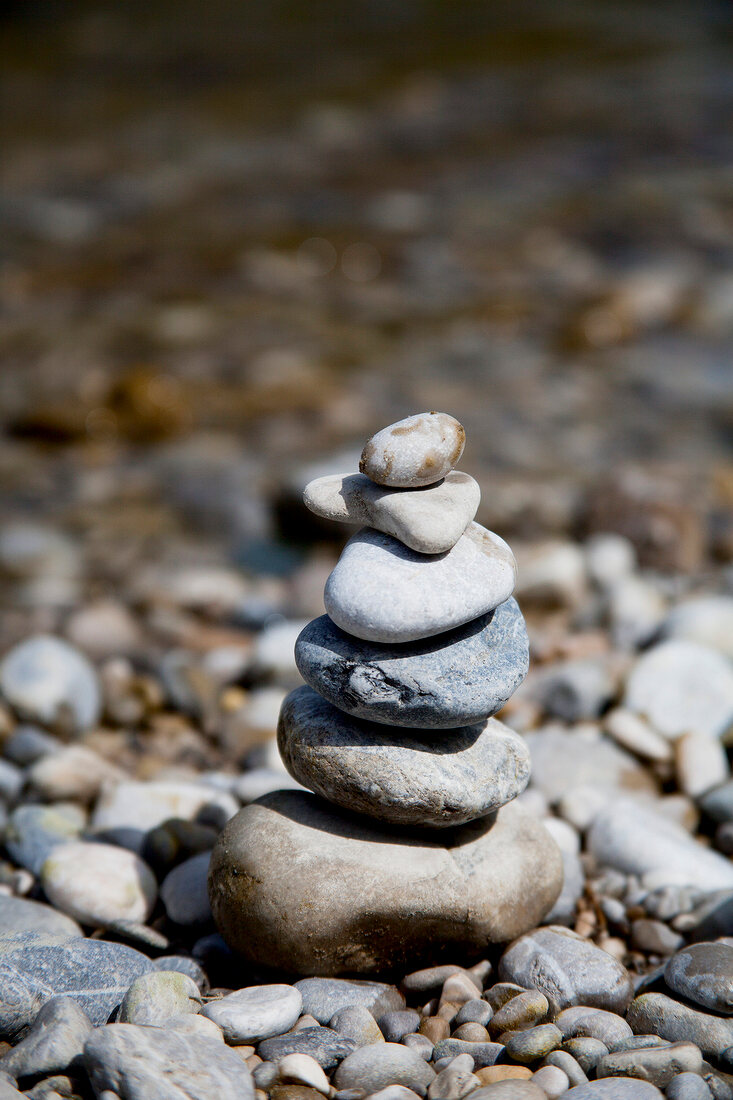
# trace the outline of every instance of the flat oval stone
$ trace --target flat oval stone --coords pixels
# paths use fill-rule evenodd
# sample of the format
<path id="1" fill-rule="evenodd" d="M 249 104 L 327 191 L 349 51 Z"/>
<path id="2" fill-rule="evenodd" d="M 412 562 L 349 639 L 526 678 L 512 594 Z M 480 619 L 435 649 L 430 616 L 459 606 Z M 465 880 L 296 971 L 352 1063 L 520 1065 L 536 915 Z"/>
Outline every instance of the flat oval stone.
<path id="1" fill-rule="evenodd" d="M 393 644 L 429 637 L 454 628 L 487 613 L 509 598 L 514 588 L 516 573 L 514 557 L 508 545 L 499 536 L 472 522 L 453 548 L 443 555 L 430 556 L 419 554 L 392 537 L 370 528 L 363 528 L 348 541 L 337 564 L 327 580 L 324 595 L 326 609 L 331 618 L 341 629 L 362 639 Z"/>
<path id="2" fill-rule="evenodd" d="M 292 986 L 280 984 L 271 984 L 244 988 L 206 1004 L 201 1012 L 221 1028 L 228 1042 L 241 1045 L 258 1042 L 287 1032 L 297 1021 L 302 1009 L 302 997 L 299 991 Z"/>
<path id="3" fill-rule="evenodd" d="M 529 643 L 523 618 L 515 599 L 509 599 L 488 614 L 440 636 L 437 640 L 425 639 L 396 646 L 358 640 L 342 631 L 326 614 L 308 624 L 296 640 L 295 657 L 300 673 L 309 685 L 341 710 L 361 719 L 407 727 L 451 728 L 481 721 L 502 708 L 523 681 L 529 665 Z"/>
<path id="4" fill-rule="evenodd" d="M 49 900 L 61 910 L 85 925 L 109 926 L 120 920 L 145 921 L 150 914 L 157 898 L 157 885 L 153 874 L 144 862 L 132 852 L 116 846 L 79 841 L 72 841 L 52 849 L 41 870 L 41 883 Z"/>
<path id="5" fill-rule="evenodd" d="M 415 551 L 424 554 L 441 554 L 452 548 L 475 516 L 480 500 L 480 486 L 469 474 L 451 470 L 442 481 L 422 489 L 391 489 L 377 484 L 362 474 L 330 475 L 311 481 L 304 490 L 304 502 L 310 511 L 322 517 L 339 522 L 366 525 L 393 536 Z"/>
<path id="6" fill-rule="evenodd" d="M 378 484 L 392 487 L 411 488 L 433 484 L 445 476 L 459 461 L 465 445 L 465 430 L 456 419 L 446 413 L 426 412 L 408 417 L 384 428 L 369 439 L 363 449 L 359 466 L 360 472 Z"/>
<path id="7" fill-rule="evenodd" d="M 530 756 L 523 739 L 491 717 L 485 723 L 453 729 L 447 738 L 429 730 L 409 730 L 366 722 L 343 713 L 305 685 L 290 693 L 283 702 L 278 729 L 278 746 L 287 769 L 299 782 L 336 805 L 394 824 L 448 827 L 482 817 L 515 798 L 529 782 Z"/>
<path id="8" fill-rule="evenodd" d="M 225 827 L 214 850 L 209 879 L 212 911 L 222 934 L 231 948 L 252 961 L 266 959 L 271 965 L 304 974 L 370 973 L 440 962 L 457 953 L 485 953 L 487 942 L 504 942 L 535 926 L 559 894 L 563 874 L 559 850 L 541 824 L 514 803 L 501 808 L 495 816 L 441 833 L 394 831 L 362 817 L 337 810 L 310 793 L 280 790 L 242 809 Z"/>
<path id="9" fill-rule="evenodd" d="M 683 948 L 666 963 L 664 975 L 666 984 L 680 995 L 719 1015 L 733 1016 L 733 946 L 723 943 L 703 942 Z"/>

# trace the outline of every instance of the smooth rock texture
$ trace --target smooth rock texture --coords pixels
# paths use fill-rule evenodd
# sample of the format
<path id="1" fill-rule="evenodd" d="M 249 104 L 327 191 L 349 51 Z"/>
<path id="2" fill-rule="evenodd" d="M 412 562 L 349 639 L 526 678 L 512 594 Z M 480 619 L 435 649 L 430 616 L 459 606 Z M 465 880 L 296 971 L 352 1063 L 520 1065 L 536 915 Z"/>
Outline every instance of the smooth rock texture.
<path id="1" fill-rule="evenodd" d="M 384 428 L 371 437 L 364 446 L 359 464 L 359 471 L 378 484 L 392 487 L 411 488 L 433 484 L 445 476 L 459 461 L 465 445 L 465 430 L 456 419 L 446 413 L 426 412 L 408 417 Z"/>
<path id="2" fill-rule="evenodd" d="M 623 1013 L 632 998 L 632 986 L 627 970 L 610 955 L 593 944 L 565 928 L 556 926 L 538 929 L 518 939 L 504 952 L 499 965 L 500 979 L 539 990 L 544 994 L 554 1012 L 576 1005 L 590 1006 Z"/>
<path id="3" fill-rule="evenodd" d="M 378 971 L 400 965 L 436 962 L 436 943 L 447 953 L 456 944 L 467 952 L 485 950 L 487 942 L 504 942 L 535 926 L 560 892 L 562 867 L 559 850 L 541 825 L 513 803 L 504 807 L 493 817 L 455 829 L 443 840 L 425 834 L 396 834 L 362 818 L 333 811 L 327 804 L 306 792 L 276 792 L 243 809 L 223 830 L 213 854 L 209 880 L 212 911 L 222 934 L 232 948 L 248 958 L 308 974 Z"/>
<path id="4" fill-rule="evenodd" d="M 211 920 L 211 912 L 208 898 L 207 879 L 211 853 L 207 851 L 191 857 L 178 865 L 167 875 L 161 886 L 160 894 L 168 916 L 173 921 L 183 926 L 203 924 Z"/>
<path id="5" fill-rule="evenodd" d="M 646 993 L 635 998 L 628 1009 L 627 1021 L 636 1034 L 654 1034 L 673 1042 L 691 1042 L 697 1045 L 705 1055 L 719 1058 L 728 1047 L 733 1047 L 733 1020 L 694 1009 L 661 993 Z"/>
<path id="6" fill-rule="evenodd" d="M 302 979 L 294 984 L 302 998 L 303 1012 L 309 1014 L 322 1024 L 329 1023 L 335 1014 L 349 1007 L 360 1007 L 368 1010 L 375 1020 L 386 1012 L 403 1010 L 405 1006 L 405 999 L 396 987 L 385 983 L 374 981 L 314 977 Z"/>
<path id="7" fill-rule="evenodd" d="M 625 706 L 647 717 L 658 731 L 671 739 L 689 731 L 722 736 L 733 722 L 733 669 L 730 662 L 718 651 L 693 641 L 670 640 L 653 647 L 638 658 L 627 681 Z"/>
<path id="8" fill-rule="evenodd" d="M 480 488 L 473 478 L 463 472 L 451 471 L 439 482 L 423 489 L 390 489 L 376 484 L 363 474 L 332 475 L 319 478 L 306 485 L 303 501 L 312 513 L 339 522 L 365 525 L 392 536 L 419 553 L 432 555 L 446 552 L 453 547 L 475 516 L 480 500 Z"/>
<path id="9" fill-rule="evenodd" d="M 336 805 L 394 824 L 448 827 L 483 817 L 518 796 L 529 781 L 529 753 L 522 738 L 491 717 L 484 724 L 453 729 L 448 736 L 428 730 L 409 730 L 366 722 L 343 713 L 305 685 L 292 692 L 283 703 L 278 729 L 278 746 L 287 769 L 299 782 Z"/>
<path id="10" fill-rule="evenodd" d="M 395 539 L 371 528 L 363 528 L 349 540 L 325 587 L 324 602 L 330 618 L 343 630 L 362 639 L 393 644 L 417 640 L 447 631 L 485 614 L 509 598 L 515 585 L 516 568 L 512 552 L 504 541 L 478 524 L 471 523 L 454 547 L 444 555 L 426 556 L 411 550 Z"/>
<path id="11" fill-rule="evenodd" d="M 73 998 L 96 1026 L 106 1022 L 110 1014 L 121 1002 L 131 983 L 138 977 L 153 970 L 153 964 L 146 956 L 125 945 L 96 940 L 28 932 L 0 936 L 0 1037 L 5 1038 L 17 1036 L 30 1025 L 42 1004 L 61 993 Z"/>
<path id="12" fill-rule="evenodd" d="M 597 1078 L 626 1077 L 648 1081 L 662 1088 L 666 1087 L 675 1076 L 682 1072 L 700 1072 L 702 1068 L 702 1055 L 695 1043 L 681 1042 L 662 1047 L 644 1048 L 621 1051 L 607 1054 L 596 1065 Z"/>
<path id="13" fill-rule="evenodd" d="M 84 925 L 108 926 L 119 920 L 145 921 L 152 911 L 157 895 L 157 884 L 152 873 L 145 863 L 132 852 L 118 846 L 77 841 L 54 848 L 41 869 L 41 883 L 48 898 L 57 907 Z"/>
<path id="14" fill-rule="evenodd" d="M 733 864 L 723 856 L 695 841 L 684 828 L 648 807 L 629 799 L 614 799 L 595 816 L 587 838 L 587 847 L 599 863 L 626 873 L 640 876 L 653 872 L 659 880 L 657 884 L 689 885 L 708 891 L 733 887 Z M 644 843 L 639 843 L 639 837 L 644 837 Z"/>
<path id="15" fill-rule="evenodd" d="M 0 894 L 0 936 L 8 933 L 13 934 L 19 931 L 57 934 L 70 937 L 83 935 L 81 926 L 70 917 L 43 903 L 10 895 Z"/>
<path id="16" fill-rule="evenodd" d="M 204 1015 L 219 1025 L 229 1043 L 242 1045 L 253 1043 L 287 1032 L 296 1022 L 302 1011 L 302 997 L 299 991 L 292 986 L 280 984 L 247 987 L 207 1003 L 202 1010 Z"/>
<path id="17" fill-rule="evenodd" d="M 197 984 L 187 975 L 173 971 L 157 971 L 143 975 L 132 982 L 122 1001 L 116 1022 L 152 1026 L 166 1026 L 171 1019 L 187 1013 L 195 1014 L 201 1011 L 202 999 Z"/>
<path id="18" fill-rule="evenodd" d="M 36 635 L 20 643 L 8 652 L 0 665 L 0 690 L 7 701 L 21 717 L 49 726 L 78 731 L 89 729 L 97 723 L 101 708 L 101 694 L 96 672 L 88 659 L 66 642 L 52 635 Z"/>
<path id="19" fill-rule="evenodd" d="M 723 943 L 703 942 L 685 947 L 672 957 L 665 966 L 664 977 L 666 984 L 677 993 L 716 1014 L 729 1016 L 733 1015 L 733 946 Z"/>
<path id="20" fill-rule="evenodd" d="M 71 997 L 53 997 L 42 1006 L 24 1038 L 0 1059 L 0 1070 L 18 1079 L 44 1074 L 63 1073 L 73 1064 L 81 1059 L 86 1041 L 92 1030 L 92 1024 L 85 1012 Z"/>
<path id="21" fill-rule="evenodd" d="M 452 728 L 481 721 L 501 708 L 521 684 L 529 665 L 529 644 L 525 624 L 515 600 L 509 599 L 488 614 L 435 638 L 407 643 L 398 646 L 366 642 L 347 635 L 326 614 L 307 624 L 294 646 L 296 662 L 305 682 L 335 706 L 356 717 L 375 722 L 411 727 Z"/>
<path id="22" fill-rule="evenodd" d="M 359 1048 L 347 1057 L 339 1066 L 334 1076 L 334 1084 L 337 1089 L 354 1088 L 364 1089 L 368 1093 L 373 1093 L 389 1085 L 400 1084 L 423 1092 L 435 1078 L 435 1071 L 416 1053 L 403 1045 L 391 1043 L 382 1043 Z"/>
<path id="23" fill-rule="evenodd" d="M 214 1097 L 225 1097 L 229 1100 L 254 1100 L 254 1087 L 250 1072 L 238 1055 L 213 1039 L 178 1033 L 171 1029 L 141 1027 L 130 1024 L 115 1024 L 95 1030 L 85 1046 L 84 1061 L 96 1094 L 99 1098 L 107 1091 L 125 1100 L 210 1100 Z"/>
<path id="24" fill-rule="evenodd" d="M 626 1078 L 605 1078 L 605 1079 L 582 1084 L 570 1089 L 564 1096 L 569 1100 L 663 1100 L 663 1094 L 657 1087 L 650 1083 Z"/>

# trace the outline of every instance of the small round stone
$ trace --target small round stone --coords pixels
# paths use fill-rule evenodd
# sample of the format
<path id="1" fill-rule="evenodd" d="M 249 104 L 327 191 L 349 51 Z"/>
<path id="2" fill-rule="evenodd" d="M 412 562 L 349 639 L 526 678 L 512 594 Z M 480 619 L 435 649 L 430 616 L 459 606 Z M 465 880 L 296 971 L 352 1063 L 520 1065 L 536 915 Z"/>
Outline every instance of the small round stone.
<path id="1" fill-rule="evenodd" d="M 678 994 L 717 1014 L 728 1016 L 733 1015 L 733 946 L 724 943 L 704 942 L 691 945 L 681 950 L 668 961 L 664 973 L 665 983 Z"/>
<path id="2" fill-rule="evenodd" d="M 426 556 L 409 549 L 396 539 L 370 528 L 363 528 L 349 540 L 325 587 L 324 598 L 327 614 L 342 630 L 365 640 L 395 644 L 426 638 L 452 629 L 485 614 L 509 598 L 515 585 L 516 566 L 512 552 L 504 541 L 476 523 L 471 523 L 453 548 L 443 555 Z"/>
<path id="3" fill-rule="evenodd" d="M 413 1010 L 390 1011 L 379 1017 L 377 1023 L 386 1041 L 394 1043 L 400 1042 L 405 1035 L 415 1032 L 420 1022 L 420 1015 Z"/>
<path id="4" fill-rule="evenodd" d="M 544 1021 L 551 1010 L 545 994 L 535 989 L 520 993 L 509 1000 L 495 1012 L 491 1022 L 491 1028 L 492 1034 L 498 1035 L 506 1031 L 522 1030 Z"/>
<path id="5" fill-rule="evenodd" d="M 306 682 L 334 705 L 355 717 L 398 726 L 448 728 L 471 724 L 483 720 L 501 708 L 524 680 L 529 664 L 529 644 L 524 621 L 515 600 L 509 599 L 488 614 L 438 637 L 396 646 L 364 641 L 343 632 L 326 614 L 308 624 L 298 638 L 295 648 L 296 665 Z"/>
<path id="6" fill-rule="evenodd" d="M 293 986 L 274 984 L 248 987 L 206 1004 L 202 1010 L 204 1014 L 221 1028 L 228 1042 L 233 1044 L 244 1045 L 283 1034 L 295 1024 L 302 1010 L 302 996 Z"/>
<path id="7" fill-rule="evenodd" d="M 132 983 L 124 997 L 118 1015 L 118 1022 L 154 1026 L 167 1026 L 170 1019 L 186 1013 L 197 1013 L 201 1010 L 202 999 L 198 988 L 191 978 L 183 974 L 172 971 L 158 971 L 141 976 Z"/>
<path id="8" fill-rule="evenodd" d="M 515 1061 L 522 1063 L 532 1063 L 544 1057 L 559 1046 L 563 1039 L 562 1032 L 553 1024 L 549 1023 L 536 1026 L 527 1030 L 516 1032 L 508 1037 L 505 1044 L 507 1055 Z"/>
<path id="9" fill-rule="evenodd" d="M 529 753 L 522 738 L 491 717 L 483 723 L 452 730 L 449 737 L 428 729 L 416 731 L 362 721 L 343 713 L 306 685 L 292 691 L 283 703 L 278 728 L 278 745 L 284 762 L 293 778 L 334 804 L 395 824 L 416 824 L 441 827 L 458 825 L 484 816 L 513 800 L 529 781 Z"/>
<path id="10" fill-rule="evenodd" d="M 169 919 L 178 924 L 187 926 L 201 924 L 211 920 L 211 911 L 209 902 L 207 880 L 211 853 L 207 851 L 194 856 L 175 867 L 166 877 L 161 886 L 161 897 Z"/>
<path id="11" fill-rule="evenodd" d="M 443 478 L 459 461 L 465 445 L 465 430 L 456 419 L 446 413 L 426 412 L 403 419 L 379 431 L 366 442 L 359 465 L 360 472 L 378 484 L 392 487 L 409 488 L 431 485 Z"/>
<path id="12" fill-rule="evenodd" d="M 152 911 L 157 895 L 157 885 L 153 874 L 144 862 L 132 852 L 116 846 L 78 841 L 55 847 L 41 868 L 41 883 L 48 898 L 57 907 L 83 924 L 94 926 L 107 926 L 121 920 L 145 922 Z"/>

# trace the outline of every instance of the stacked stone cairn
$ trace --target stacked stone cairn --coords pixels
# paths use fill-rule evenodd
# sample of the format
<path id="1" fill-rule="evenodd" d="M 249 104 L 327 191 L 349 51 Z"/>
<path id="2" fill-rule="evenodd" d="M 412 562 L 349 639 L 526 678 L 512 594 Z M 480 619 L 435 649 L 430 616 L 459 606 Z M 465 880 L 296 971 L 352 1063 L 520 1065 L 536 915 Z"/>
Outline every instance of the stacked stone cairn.
<path id="1" fill-rule="evenodd" d="M 349 540 L 325 587 L 326 614 L 308 624 L 296 641 L 296 662 L 306 684 L 292 691 L 282 704 L 278 733 L 279 750 L 291 775 L 308 790 L 279 790 L 244 808 L 225 828 L 211 861 L 210 894 L 214 916 L 229 946 L 254 962 L 311 975 L 377 972 L 484 952 L 488 943 L 505 942 L 535 927 L 553 904 L 563 883 L 560 853 L 542 825 L 512 801 L 525 789 L 530 773 L 529 753 L 523 739 L 493 717 L 515 691 L 528 670 L 528 641 L 522 614 L 512 597 L 516 563 L 505 541 L 474 522 L 481 492 L 473 478 L 453 469 L 464 449 L 465 431 L 451 415 L 432 412 L 412 416 L 380 431 L 365 444 L 359 473 L 318 478 L 305 488 L 305 505 L 322 518 L 365 525 Z"/>

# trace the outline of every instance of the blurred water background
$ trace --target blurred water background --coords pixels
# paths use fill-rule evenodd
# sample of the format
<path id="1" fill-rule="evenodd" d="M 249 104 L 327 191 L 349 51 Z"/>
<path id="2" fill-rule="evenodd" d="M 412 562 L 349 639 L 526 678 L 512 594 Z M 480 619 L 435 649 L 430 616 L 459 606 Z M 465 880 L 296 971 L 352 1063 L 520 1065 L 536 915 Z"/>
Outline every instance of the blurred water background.
<path id="1" fill-rule="evenodd" d="M 289 576 L 331 532 L 314 526 L 299 503 L 300 487 L 314 473 L 352 469 L 365 437 L 393 419 L 428 408 L 451 412 L 469 434 L 464 464 L 483 486 L 479 518 L 508 538 L 581 537 L 598 530 L 618 530 L 633 540 L 644 566 L 701 573 L 733 561 L 733 18 L 730 4 L 687 0 L 565 0 L 549 1 L 394 0 L 237 3 L 233 0 L 39 3 L 7 7 L 2 26 L 0 369 L 0 567 L 6 579 L 6 635 L 26 631 L 28 606 L 39 619 L 77 597 L 60 582 L 34 594 L 16 583 L 29 555 L 83 554 L 86 594 L 110 593 L 152 563 L 227 562 L 262 575 Z"/>

